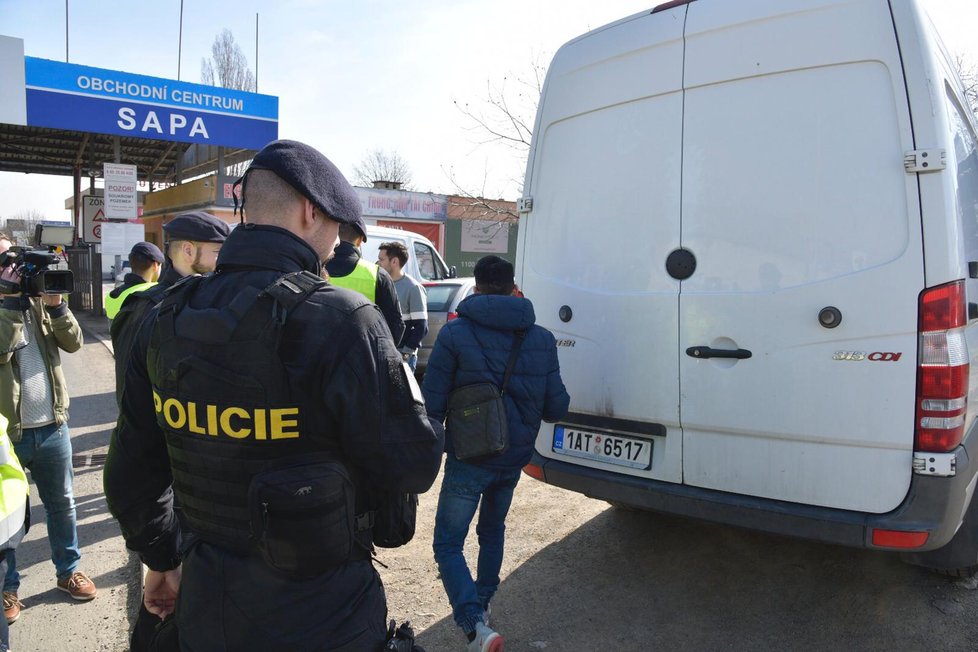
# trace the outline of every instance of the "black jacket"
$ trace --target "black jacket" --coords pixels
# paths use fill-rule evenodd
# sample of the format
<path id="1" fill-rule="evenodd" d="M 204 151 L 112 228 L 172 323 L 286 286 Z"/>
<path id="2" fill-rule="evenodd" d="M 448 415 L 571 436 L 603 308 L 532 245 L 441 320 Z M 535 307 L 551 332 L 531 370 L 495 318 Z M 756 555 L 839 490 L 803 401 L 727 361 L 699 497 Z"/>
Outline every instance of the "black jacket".
<path id="1" fill-rule="evenodd" d="M 355 293 L 327 286 L 316 292 L 289 316 L 280 348 L 283 363 L 305 382 L 297 383 L 325 403 L 333 421 L 317 425 L 334 435 L 348 461 L 371 486 L 394 491 L 422 493 L 430 487 L 437 473 L 443 448 L 443 432 L 427 419 L 419 393 L 395 374 L 402 362 L 378 308 Z M 157 425 L 145 356 L 157 312 L 156 306 L 147 315 L 134 342 L 118 424 L 114 430 L 104 475 L 106 497 L 112 514 L 119 520 L 128 547 L 140 553 L 150 569 L 166 570 L 177 565 L 176 543 L 179 526 L 173 518 L 170 465 L 162 432 Z M 217 272 L 203 282 L 192 299 L 195 306 L 221 306 L 245 284 L 263 289 L 284 274 L 302 270 L 319 271 L 316 253 L 304 242 L 281 228 L 248 224 L 233 231 L 220 252 Z M 352 309 L 368 311 L 372 325 L 358 333 L 351 346 L 338 351 L 335 336 L 353 325 L 345 316 Z M 413 406 L 405 413 L 404 404 Z"/>
<path id="2" fill-rule="evenodd" d="M 402 361 L 378 308 L 356 293 L 325 285 L 292 310 L 284 327 L 278 354 L 294 379 L 288 385 L 304 395 L 303 400 L 320 401 L 327 417 L 314 426 L 334 439 L 347 463 L 365 488 L 418 493 L 428 490 L 438 473 L 444 444 L 442 428 L 428 420 L 416 384 L 403 370 Z M 201 649 L 237 649 L 244 645 L 274 649 L 319 649 L 358 637 L 354 649 L 380 649 L 386 611 L 379 579 L 368 560 L 348 562 L 309 580 L 289 580 L 270 572 L 257 555 L 241 555 L 201 541 L 186 552 L 178 613 L 182 640 Z M 150 568 L 161 571 L 173 568 L 182 560 L 178 545 L 182 529 L 173 509 L 172 476 L 166 441 L 156 422 L 152 389 L 147 371 L 146 352 L 159 313 L 156 305 L 148 313 L 134 341 L 119 420 L 113 433 L 103 478 L 108 508 L 119 521 L 126 543 Z M 306 270 L 318 273 L 320 266 L 315 252 L 295 235 L 276 227 L 247 224 L 234 230 L 221 249 L 216 273 L 202 280 L 189 302 L 195 308 L 222 307 L 244 287 L 265 288 L 286 273 Z"/>
<path id="3" fill-rule="evenodd" d="M 380 309 L 391 332 L 395 345 L 399 345 L 405 330 L 405 326 L 401 313 L 397 293 L 392 280 L 386 270 L 378 267 L 378 275 L 375 290 L 376 304 Z M 334 252 L 334 256 L 326 265 L 326 270 L 330 277 L 342 278 L 352 273 L 361 257 L 359 250 L 351 242 L 341 241 Z"/>
<path id="4" fill-rule="evenodd" d="M 125 376 L 130 356 L 131 349 L 139 327 L 149 309 L 159 303 L 166 289 L 182 278 L 168 261 L 157 284 L 145 290 L 133 293 L 127 297 L 122 306 L 110 325 L 110 332 L 115 360 L 116 380 L 116 396 L 117 404 L 121 405 Z M 125 278 L 127 284 L 131 276 L 137 278 L 139 283 L 145 282 L 140 276 L 128 273 Z M 124 284 L 112 292 L 122 292 L 121 288 L 133 286 Z"/>

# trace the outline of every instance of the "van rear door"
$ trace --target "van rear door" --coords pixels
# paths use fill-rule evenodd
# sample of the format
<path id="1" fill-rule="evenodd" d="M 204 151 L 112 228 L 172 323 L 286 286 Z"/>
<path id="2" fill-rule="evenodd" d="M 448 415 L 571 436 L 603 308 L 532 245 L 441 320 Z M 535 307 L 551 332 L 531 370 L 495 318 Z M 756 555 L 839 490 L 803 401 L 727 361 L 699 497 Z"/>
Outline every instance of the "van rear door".
<path id="1" fill-rule="evenodd" d="M 699 0 L 688 5 L 686 25 L 682 189 L 682 246 L 696 255 L 697 269 L 681 287 L 679 349 L 685 483 L 733 493 L 874 513 L 891 511 L 905 498 L 911 478 L 916 371 L 917 296 L 924 286 L 921 234 L 916 178 L 903 170 L 904 153 L 914 147 L 902 67 L 889 7 L 885 0 L 753 0 L 749 2 Z M 750 358 L 709 358 L 706 349 L 750 351 Z M 820 325 L 819 314 L 835 308 L 842 319 L 835 329 Z"/>
<path id="2" fill-rule="evenodd" d="M 678 281 L 667 275 L 662 262 L 679 241 L 682 119 L 682 19 L 685 7 L 653 15 L 646 13 L 590 33 L 564 46 L 554 58 L 543 93 L 525 185 L 534 207 L 521 225 L 518 255 L 521 287 L 534 304 L 538 323 L 550 329 L 558 339 L 562 376 L 572 400 L 567 428 L 578 427 L 579 433 L 559 432 L 556 445 L 554 426 L 543 424 L 536 449 L 548 457 L 627 474 L 675 482 L 681 481 L 682 437 L 679 431 Z M 608 462 L 583 456 L 582 446 L 593 450 L 598 437 L 611 454 L 631 444 L 631 459 Z"/>

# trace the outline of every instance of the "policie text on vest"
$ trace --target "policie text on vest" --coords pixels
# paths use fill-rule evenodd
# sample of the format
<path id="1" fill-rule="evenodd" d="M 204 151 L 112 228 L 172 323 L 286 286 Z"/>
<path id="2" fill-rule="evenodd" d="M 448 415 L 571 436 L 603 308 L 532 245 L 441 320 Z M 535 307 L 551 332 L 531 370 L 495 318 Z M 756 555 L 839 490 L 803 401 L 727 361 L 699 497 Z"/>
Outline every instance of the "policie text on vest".
<path id="1" fill-rule="evenodd" d="M 240 440 L 252 437 L 256 440 L 278 440 L 299 438 L 299 407 L 275 408 L 251 408 L 202 404 L 170 397 L 163 398 L 154 390 L 153 399 L 158 421 L 170 429 L 190 434 L 213 436 L 224 436 Z"/>

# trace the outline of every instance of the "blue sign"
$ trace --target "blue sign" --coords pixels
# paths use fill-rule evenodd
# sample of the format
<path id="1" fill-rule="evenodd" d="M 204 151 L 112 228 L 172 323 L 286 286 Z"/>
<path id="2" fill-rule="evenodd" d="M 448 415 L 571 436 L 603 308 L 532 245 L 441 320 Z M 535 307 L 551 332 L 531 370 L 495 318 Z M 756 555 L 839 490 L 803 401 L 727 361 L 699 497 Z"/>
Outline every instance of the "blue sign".
<path id="1" fill-rule="evenodd" d="M 151 139 L 204 144 L 257 150 L 278 137 L 278 97 L 114 71 L 29 57 L 25 57 L 28 125 Z"/>

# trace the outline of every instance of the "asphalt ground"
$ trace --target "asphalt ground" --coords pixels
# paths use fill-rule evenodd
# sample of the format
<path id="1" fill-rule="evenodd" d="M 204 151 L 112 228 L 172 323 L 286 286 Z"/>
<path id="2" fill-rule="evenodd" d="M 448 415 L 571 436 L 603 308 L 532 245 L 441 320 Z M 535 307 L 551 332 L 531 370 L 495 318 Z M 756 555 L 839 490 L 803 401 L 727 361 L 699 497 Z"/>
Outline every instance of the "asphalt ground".
<path id="1" fill-rule="evenodd" d="M 494 625 L 506 636 L 506 650 L 611 650 L 978 650 L 978 579 L 953 580 L 901 563 L 898 556 L 795 540 L 685 519 L 609 508 L 607 504 L 523 477 L 507 522 L 507 543 L 499 593 L 493 603 Z M 138 605 L 140 565 L 126 550 L 117 525 L 108 513 L 102 493 L 102 464 L 116 416 L 113 362 L 105 318 L 77 314 L 87 337 L 83 349 L 61 358 L 72 399 L 69 424 L 75 451 L 76 497 L 83 569 L 98 584 L 99 596 L 91 603 L 77 603 L 56 589 L 40 504 L 33 505 L 34 526 L 18 552 L 23 578 L 20 595 L 26 609 L 11 630 L 14 651 L 125 651 L 130 611 Z M 404 548 L 379 551 L 391 618 L 413 621 L 421 645 L 429 652 L 464 650 L 464 639 L 456 628 L 431 553 L 433 519 L 441 479 L 421 498 L 416 539 Z M 474 568 L 477 546 L 473 525 L 465 554 Z"/>

